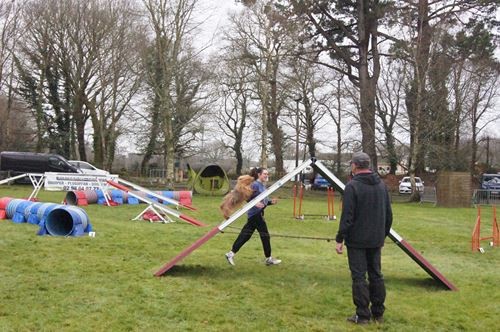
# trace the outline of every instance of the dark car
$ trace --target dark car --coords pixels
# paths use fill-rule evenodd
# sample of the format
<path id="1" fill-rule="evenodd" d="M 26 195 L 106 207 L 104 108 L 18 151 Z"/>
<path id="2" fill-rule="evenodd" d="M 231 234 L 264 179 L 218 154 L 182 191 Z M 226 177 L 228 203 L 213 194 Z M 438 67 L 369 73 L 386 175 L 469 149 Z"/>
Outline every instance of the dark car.
<path id="1" fill-rule="evenodd" d="M 47 172 L 70 173 L 79 173 L 78 169 L 70 164 L 65 158 L 57 154 L 38 153 L 26 152 L 17 152 L 5 151 L 0 153 L 0 171 L 8 174 L 8 176 L 12 177 L 26 173 L 43 173 Z M 30 179 L 21 179 L 15 182 L 24 183 L 30 183 Z"/>

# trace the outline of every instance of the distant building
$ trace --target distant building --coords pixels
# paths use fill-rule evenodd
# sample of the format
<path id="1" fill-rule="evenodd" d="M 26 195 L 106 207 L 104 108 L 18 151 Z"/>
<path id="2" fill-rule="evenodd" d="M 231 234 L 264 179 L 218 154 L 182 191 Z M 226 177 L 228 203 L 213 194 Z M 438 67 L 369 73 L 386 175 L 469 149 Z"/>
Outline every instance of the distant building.
<path id="1" fill-rule="evenodd" d="M 387 163 L 380 163 L 379 161 L 378 166 L 378 173 L 382 175 L 384 175 L 389 174 L 390 170 L 390 165 Z M 407 174 L 408 171 L 407 168 L 399 164 L 397 166 L 395 175 L 402 175 Z"/>

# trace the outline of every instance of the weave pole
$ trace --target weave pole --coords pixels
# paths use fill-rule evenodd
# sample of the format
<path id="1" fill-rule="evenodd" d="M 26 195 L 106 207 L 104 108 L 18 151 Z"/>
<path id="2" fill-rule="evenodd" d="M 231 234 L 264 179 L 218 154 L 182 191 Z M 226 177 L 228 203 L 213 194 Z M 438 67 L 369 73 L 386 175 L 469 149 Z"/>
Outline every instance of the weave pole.
<path id="1" fill-rule="evenodd" d="M 329 186 L 327 189 L 327 199 L 328 209 L 327 220 L 336 220 L 335 210 L 334 203 L 334 188 Z"/>

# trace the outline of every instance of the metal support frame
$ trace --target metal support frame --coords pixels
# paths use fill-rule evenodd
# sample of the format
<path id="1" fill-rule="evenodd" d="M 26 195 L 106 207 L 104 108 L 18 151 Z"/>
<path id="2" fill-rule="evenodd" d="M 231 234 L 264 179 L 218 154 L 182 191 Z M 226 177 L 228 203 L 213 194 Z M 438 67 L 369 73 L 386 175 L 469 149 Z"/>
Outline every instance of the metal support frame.
<path id="1" fill-rule="evenodd" d="M 8 183 L 12 181 L 26 177 L 29 177 L 34 189 L 33 190 L 29 196 L 27 200 L 31 200 L 37 196 L 40 190 L 44 183 L 45 177 L 45 175 L 41 173 L 25 173 L 16 176 L 5 179 L 0 181 L 0 185 Z"/>
<path id="2" fill-rule="evenodd" d="M 40 190 L 44 183 L 45 176 L 44 174 L 32 173 L 28 173 L 28 177 L 29 177 L 34 189 L 30 195 L 29 194 L 28 200 L 31 200 L 37 196 Z"/>
<path id="3" fill-rule="evenodd" d="M 175 222 L 167 215 L 162 215 L 154 206 L 150 205 L 148 205 L 141 213 L 131 220 L 145 220 L 143 217 L 143 216 L 147 211 L 151 211 L 156 215 L 158 216 L 162 223 L 168 223 Z M 150 220 L 148 221 L 152 222 L 154 221 Z"/>
<path id="4" fill-rule="evenodd" d="M 95 177 L 95 179 L 98 184 L 99 188 L 103 194 L 106 204 L 106 206 L 111 206 L 113 205 L 109 202 L 112 202 L 112 199 L 108 192 L 106 188 L 106 181 L 104 178 L 104 183 L 101 182 L 102 178 L 98 177 Z M 114 202 L 115 205 L 118 203 Z"/>

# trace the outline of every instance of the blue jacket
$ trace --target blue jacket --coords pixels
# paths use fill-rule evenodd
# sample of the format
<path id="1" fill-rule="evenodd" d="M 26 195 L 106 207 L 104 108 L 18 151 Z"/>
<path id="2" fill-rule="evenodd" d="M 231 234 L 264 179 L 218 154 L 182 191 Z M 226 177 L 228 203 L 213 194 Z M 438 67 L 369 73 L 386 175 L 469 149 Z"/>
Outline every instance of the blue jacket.
<path id="1" fill-rule="evenodd" d="M 253 192 L 251 196 L 248 200 L 248 202 L 252 200 L 266 190 L 265 184 L 259 181 L 254 181 L 251 186 Z M 265 205 L 263 208 L 259 208 L 255 206 L 252 207 L 247 213 L 247 214 L 249 218 L 253 216 L 263 212 L 263 211 L 267 205 L 271 205 L 271 202 L 268 197 L 265 197 L 261 202 Z"/>

